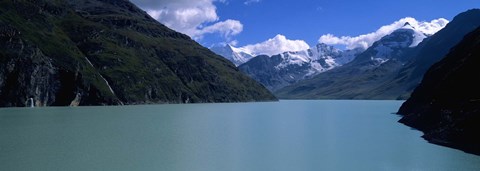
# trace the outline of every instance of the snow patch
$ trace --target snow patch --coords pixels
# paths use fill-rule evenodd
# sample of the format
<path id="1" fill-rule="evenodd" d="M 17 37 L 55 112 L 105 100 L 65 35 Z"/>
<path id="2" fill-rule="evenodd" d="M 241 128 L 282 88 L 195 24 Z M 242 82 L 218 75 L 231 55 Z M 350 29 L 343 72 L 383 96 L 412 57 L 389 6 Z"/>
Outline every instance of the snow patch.
<path id="1" fill-rule="evenodd" d="M 381 58 L 379 58 L 371 57 L 371 60 L 374 61 L 376 66 L 378 66 L 388 61 L 389 61 L 389 59 Z"/>
<path id="2" fill-rule="evenodd" d="M 303 65 L 311 62 L 311 60 L 308 55 L 308 52 L 306 51 L 298 51 L 296 52 L 287 52 L 280 54 L 280 55 L 283 60 L 279 65 L 275 66 L 275 68 L 280 69 L 284 68 L 290 65 L 296 65 L 303 66 Z"/>
<path id="3" fill-rule="evenodd" d="M 422 42 L 426 37 L 427 39 L 427 36 L 423 33 L 416 31 L 413 36 L 414 38 L 411 45 L 408 47 L 414 47 L 418 46 L 418 44 Z"/>

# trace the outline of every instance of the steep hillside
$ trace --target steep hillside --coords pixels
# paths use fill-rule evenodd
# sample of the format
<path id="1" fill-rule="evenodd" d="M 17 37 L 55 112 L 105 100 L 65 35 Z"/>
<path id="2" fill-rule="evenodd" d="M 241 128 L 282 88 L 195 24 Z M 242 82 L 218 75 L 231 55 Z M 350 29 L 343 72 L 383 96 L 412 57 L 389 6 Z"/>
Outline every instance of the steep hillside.
<path id="1" fill-rule="evenodd" d="M 17 0 L 16 1 L 0 1 L 0 106 L 25 106 L 31 97 L 37 106 L 64 105 L 94 105 L 117 104 L 159 103 L 218 102 L 253 101 L 276 100 L 263 86 L 239 72 L 233 64 L 196 43 L 187 36 L 176 32 L 159 23 L 127 0 Z"/>
<path id="2" fill-rule="evenodd" d="M 468 35 L 456 46 L 452 50 L 444 59 L 434 65 L 429 69 L 420 85 L 415 90 L 410 98 L 403 104 L 398 113 L 404 116 L 400 121 L 405 124 L 418 129 L 424 132 L 424 138 L 433 143 L 452 147 L 480 155 L 480 139 L 477 138 L 480 133 L 480 27 Z"/>

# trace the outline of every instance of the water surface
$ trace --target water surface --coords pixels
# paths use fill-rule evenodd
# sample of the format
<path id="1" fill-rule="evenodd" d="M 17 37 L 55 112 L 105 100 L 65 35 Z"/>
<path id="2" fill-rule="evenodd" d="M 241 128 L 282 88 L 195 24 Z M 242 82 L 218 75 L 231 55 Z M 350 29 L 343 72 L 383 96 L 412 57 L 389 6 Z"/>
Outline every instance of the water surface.
<path id="1" fill-rule="evenodd" d="M 119 170 L 212 171 L 271 171 L 358 170 L 480 170 L 480 157 L 457 150 L 430 144 L 421 138 L 421 133 L 397 122 L 398 116 L 391 114 L 399 108 L 401 101 L 287 101 L 264 103 L 161 105 L 100 107 L 18 108 L 0 109 L 0 170 Z"/>

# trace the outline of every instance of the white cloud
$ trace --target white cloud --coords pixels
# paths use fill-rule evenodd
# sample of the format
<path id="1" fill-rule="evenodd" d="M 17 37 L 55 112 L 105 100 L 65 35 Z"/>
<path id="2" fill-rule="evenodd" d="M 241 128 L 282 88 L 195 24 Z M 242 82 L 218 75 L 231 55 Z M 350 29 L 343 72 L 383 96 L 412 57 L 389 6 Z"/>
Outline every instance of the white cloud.
<path id="1" fill-rule="evenodd" d="M 290 40 L 288 39 L 283 35 L 278 34 L 273 38 L 267 40 L 263 42 L 251 45 L 247 45 L 240 48 L 246 50 L 246 52 L 256 56 L 257 55 L 268 55 L 270 56 L 279 54 L 284 52 L 291 51 L 299 51 L 309 49 L 309 46 L 305 41 L 301 40 Z"/>
<path id="2" fill-rule="evenodd" d="M 228 20 L 224 21 L 218 22 L 212 25 L 196 30 L 195 35 L 199 36 L 203 35 L 207 33 L 219 33 L 226 38 L 228 38 L 234 35 L 236 35 L 243 31 L 243 26 L 239 21 L 235 20 Z"/>
<path id="3" fill-rule="evenodd" d="M 243 31 L 243 26 L 240 21 L 228 19 L 224 21 L 220 21 L 216 11 L 216 7 L 213 2 L 216 1 L 223 3 L 228 2 L 225 0 L 131 0 L 136 4 L 143 9 L 150 15 L 168 27 L 188 35 L 195 39 L 201 39 L 205 34 L 220 33 L 227 39 L 231 36 L 238 34 Z"/>
<path id="4" fill-rule="evenodd" d="M 374 42 L 379 40 L 383 37 L 404 26 L 405 23 L 408 22 L 414 27 L 418 30 L 426 34 L 432 35 L 437 32 L 443 28 L 447 25 L 449 21 L 443 18 L 436 19 L 429 22 L 423 21 L 418 21 L 414 18 L 410 17 L 407 17 L 394 22 L 395 23 L 383 26 L 374 32 L 354 37 L 348 36 L 337 37 L 337 36 L 330 34 L 323 35 L 319 38 L 319 42 L 331 45 L 345 45 L 347 49 L 351 49 L 359 47 L 363 48 L 367 48 L 373 44 Z"/>
<path id="5" fill-rule="evenodd" d="M 246 5 L 250 5 L 251 4 L 260 2 L 262 0 L 247 0 L 243 3 Z"/>

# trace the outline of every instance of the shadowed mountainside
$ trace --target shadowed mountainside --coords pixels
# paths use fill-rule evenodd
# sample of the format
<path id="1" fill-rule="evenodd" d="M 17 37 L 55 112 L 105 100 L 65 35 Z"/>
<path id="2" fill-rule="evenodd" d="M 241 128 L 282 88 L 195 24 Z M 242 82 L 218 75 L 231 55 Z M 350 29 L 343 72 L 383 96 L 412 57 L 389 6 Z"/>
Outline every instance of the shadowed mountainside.
<path id="1" fill-rule="evenodd" d="M 404 116 L 400 122 L 424 132 L 424 138 L 433 143 L 452 147 L 460 149 L 470 153 L 480 155 L 480 139 L 477 138 L 480 133 L 480 31 L 480 27 L 466 36 L 463 41 L 453 48 L 451 52 L 442 60 L 431 67 L 426 74 L 422 82 L 415 90 L 412 95 L 401 107 L 398 113 Z"/>
<path id="2" fill-rule="evenodd" d="M 198 44 L 187 36 L 172 30 L 159 23 L 127 0 L 17 0 L 15 1 L 0 1 L 0 106 L 25 106 L 32 97 L 36 106 L 65 105 L 96 105 L 119 104 L 162 103 L 219 102 L 258 101 L 277 100 L 274 96 L 261 85 L 243 74 L 230 62 Z"/>

